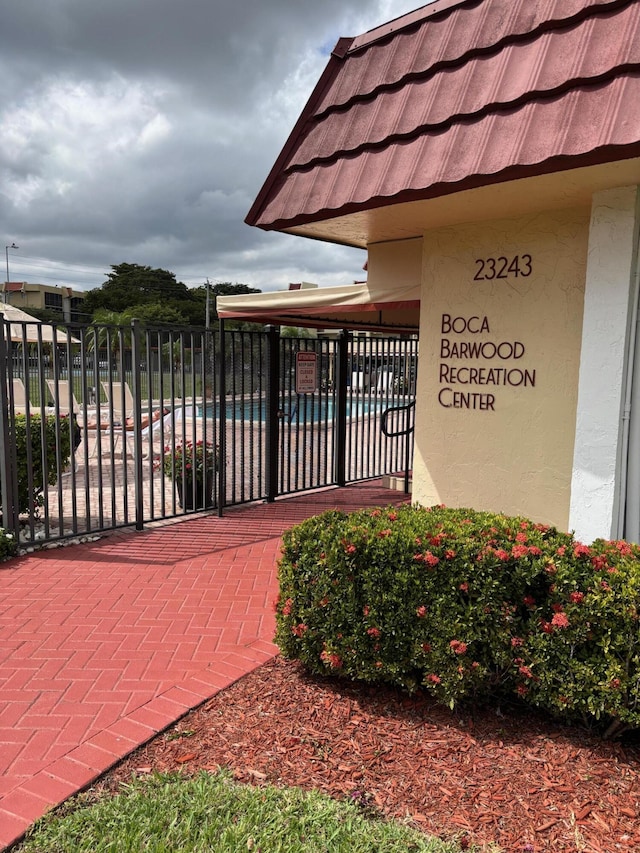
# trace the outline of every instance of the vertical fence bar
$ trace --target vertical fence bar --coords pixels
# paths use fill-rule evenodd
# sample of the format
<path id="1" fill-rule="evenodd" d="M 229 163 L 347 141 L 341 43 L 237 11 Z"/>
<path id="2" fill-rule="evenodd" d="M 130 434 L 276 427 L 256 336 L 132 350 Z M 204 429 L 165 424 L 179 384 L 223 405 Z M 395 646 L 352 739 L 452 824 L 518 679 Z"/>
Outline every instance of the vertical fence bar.
<path id="1" fill-rule="evenodd" d="M 347 379 L 348 355 L 350 340 L 350 334 L 347 330 L 343 330 L 338 340 L 336 382 L 337 380 L 336 407 L 334 447 L 334 475 L 336 484 L 343 487 L 346 483 L 346 446 L 347 396 Z"/>
<path id="2" fill-rule="evenodd" d="M 134 487 L 135 515 L 135 528 L 140 531 L 144 529 L 144 512 L 142 430 L 141 422 L 142 404 L 141 374 L 140 365 L 141 356 L 140 337 L 140 322 L 134 318 L 131 323 L 132 359 L 132 391 L 134 402 L 133 420 L 134 434 L 134 466 L 135 470 Z M 125 411 L 122 426 L 123 432 L 122 437 L 124 462 L 126 466 L 126 436 L 125 432 L 126 416 Z M 148 423 L 152 424 L 151 401 L 151 393 L 147 394 L 149 399 Z"/>
<path id="3" fill-rule="evenodd" d="M 266 412 L 266 496 L 267 502 L 273 502 L 278 494 L 278 461 L 279 439 L 279 388 L 280 366 L 280 337 L 278 327 L 274 326 L 267 326 L 265 330 L 267 334 L 267 367 Z"/>
<path id="4" fill-rule="evenodd" d="M 224 507 L 226 503 L 226 408 L 225 404 L 226 394 L 226 355 L 225 324 L 223 319 L 219 319 L 219 352 L 218 365 L 219 369 L 218 378 L 218 397 L 217 404 L 219 424 L 218 505 L 218 516 L 222 517 Z M 213 395 L 214 401 L 214 419 L 215 417 L 215 395 Z"/>
<path id="5" fill-rule="evenodd" d="M 11 345 L 10 324 L 5 322 L 4 316 L 0 311 L 0 458 L 0 482 L 2 489 L 2 526 L 13 534 L 17 542 L 19 534 L 17 503 L 15 497 L 14 482 L 10 436 L 11 432 L 10 426 L 8 385 L 11 373 L 8 356 L 8 350 Z"/>

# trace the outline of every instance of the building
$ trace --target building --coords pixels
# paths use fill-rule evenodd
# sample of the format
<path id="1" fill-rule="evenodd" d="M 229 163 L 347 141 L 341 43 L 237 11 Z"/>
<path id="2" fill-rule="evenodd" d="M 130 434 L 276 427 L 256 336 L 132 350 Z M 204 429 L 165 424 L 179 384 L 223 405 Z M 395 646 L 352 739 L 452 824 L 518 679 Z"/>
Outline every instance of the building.
<path id="1" fill-rule="evenodd" d="M 87 293 L 65 286 L 38 284 L 23 282 L 3 282 L 2 287 L 2 301 L 8 303 L 28 312 L 32 309 L 46 310 L 58 313 L 62 322 L 82 322 L 86 320 L 81 308 Z"/>
<path id="2" fill-rule="evenodd" d="M 420 336 L 412 497 L 423 505 L 438 503 L 518 514 L 574 531 L 586 542 L 598 537 L 640 539 L 640 342 L 637 338 L 640 273 L 640 0 L 440 0 L 359 36 L 338 40 L 325 70 L 248 215 L 249 225 L 367 249 L 369 286 L 381 295 L 379 308 L 412 309 L 403 321 L 407 331 L 413 314 Z"/>

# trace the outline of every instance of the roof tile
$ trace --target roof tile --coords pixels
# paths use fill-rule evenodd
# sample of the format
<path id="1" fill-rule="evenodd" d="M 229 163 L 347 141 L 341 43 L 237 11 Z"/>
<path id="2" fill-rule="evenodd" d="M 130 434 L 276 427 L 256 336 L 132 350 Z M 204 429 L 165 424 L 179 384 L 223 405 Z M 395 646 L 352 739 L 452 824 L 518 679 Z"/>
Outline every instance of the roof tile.
<path id="1" fill-rule="evenodd" d="M 519 169 L 518 177 L 636 155 L 640 144 L 640 0 L 461 0 L 442 0 L 352 40 L 342 59 L 334 58 L 246 220 L 265 228 L 281 229 L 399 200 L 427 198 L 511 176 Z"/>

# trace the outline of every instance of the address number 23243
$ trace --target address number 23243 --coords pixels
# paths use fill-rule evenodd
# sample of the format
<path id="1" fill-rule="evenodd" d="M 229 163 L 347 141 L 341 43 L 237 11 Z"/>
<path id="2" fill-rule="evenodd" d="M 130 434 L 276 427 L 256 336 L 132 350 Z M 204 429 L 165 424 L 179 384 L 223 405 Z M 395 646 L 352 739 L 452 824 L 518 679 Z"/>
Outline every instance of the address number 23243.
<path id="1" fill-rule="evenodd" d="M 522 254 L 509 258 L 502 256 L 496 258 L 492 257 L 481 259 L 476 259 L 475 262 L 477 268 L 474 277 L 474 281 L 501 279 L 506 279 L 510 277 L 527 277 L 531 275 L 532 271 L 532 257 L 528 254 Z"/>

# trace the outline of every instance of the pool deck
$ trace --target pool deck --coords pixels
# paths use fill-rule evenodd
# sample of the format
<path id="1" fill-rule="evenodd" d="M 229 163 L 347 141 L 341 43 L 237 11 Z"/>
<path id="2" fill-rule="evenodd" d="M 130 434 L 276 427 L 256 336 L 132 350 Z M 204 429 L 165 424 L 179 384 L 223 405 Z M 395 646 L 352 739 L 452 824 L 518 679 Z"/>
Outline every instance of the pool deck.
<path id="1" fill-rule="evenodd" d="M 120 760 L 199 705 L 277 654 L 273 639 L 275 624 L 273 602 L 277 593 L 276 563 L 283 531 L 310 516 L 332 508 L 352 509 L 405 503 L 405 494 L 383 488 L 379 479 L 343 488 L 327 488 L 267 503 L 249 504 L 226 510 L 224 516 L 200 515 L 137 532 L 121 531 L 90 543 L 36 553 L 0 564 L 0 851 L 15 843 L 38 817 L 89 785 Z"/>

